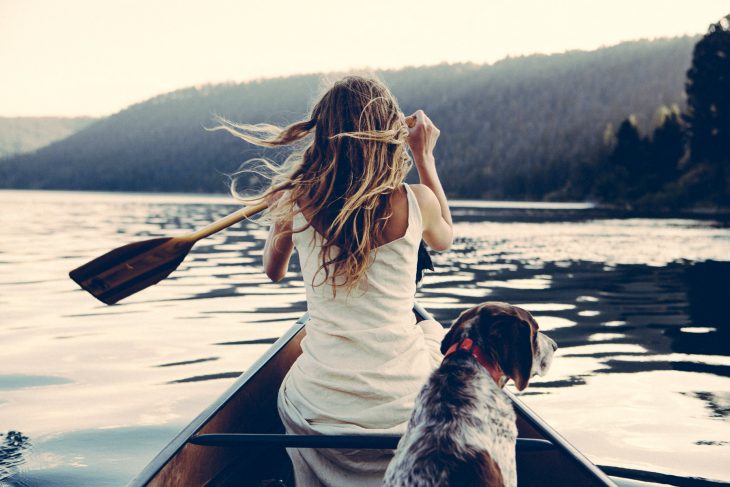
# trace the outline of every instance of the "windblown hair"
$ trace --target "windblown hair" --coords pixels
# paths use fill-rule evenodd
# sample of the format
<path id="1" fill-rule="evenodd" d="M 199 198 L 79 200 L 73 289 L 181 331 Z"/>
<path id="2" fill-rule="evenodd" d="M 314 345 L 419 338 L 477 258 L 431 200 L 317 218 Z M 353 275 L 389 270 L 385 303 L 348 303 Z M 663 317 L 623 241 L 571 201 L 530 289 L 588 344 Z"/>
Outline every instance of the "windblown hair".
<path id="1" fill-rule="evenodd" d="M 247 162 L 259 162 L 258 167 L 241 170 L 237 175 L 254 172 L 271 178 L 268 188 L 254 195 L 242 195 L 236 190 L 235 179 L 231 187 L 232 193 L 245 204 L 255 204 L 278 192 L 287 191 L 289 195 L 269 211 L 269 219 L 274 222 L 290 221 L 296 213 L 306 211 L 314 217 L 304 227 L 292 229 L 292 233 L 302 231 L 312 226 L 322 238 L 319 270 L 325 273 L 321 284 L 328 282 L 335 288 L 342 286 L 349 290 L 364 277 L 379 244 L 383 243 L 384 230 L 392 212 L 390 196 L 403 182 L 411 166 L 411 160 L 406 150 L 408 131 L 404 117 L 395 98 L 384 84 L 377 80 L 355 76 L 348 76 L 334 83 L 314 106 L 309 119 L 297 122 L 283 128 L 268 124 L 238 124 L 218 117 L 221 124 L 212 130 L 224 130 L 252 144 L 267 147 L 291 146 L 301 141 L 306 147 L 292 153 L 280 167 L 265 159 L 255 159 Z"/>

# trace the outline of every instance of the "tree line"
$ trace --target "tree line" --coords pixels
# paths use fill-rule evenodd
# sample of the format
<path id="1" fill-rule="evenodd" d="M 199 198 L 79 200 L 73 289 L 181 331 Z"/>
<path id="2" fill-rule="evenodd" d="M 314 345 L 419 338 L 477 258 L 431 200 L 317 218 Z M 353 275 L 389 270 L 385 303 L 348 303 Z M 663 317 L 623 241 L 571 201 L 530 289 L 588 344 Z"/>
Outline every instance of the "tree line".
<path id="1" fill-rule="evenodd" d="M 591 194 L 599 200 L 631 208 L 668 209 L 697 206 L 707 207 L 730 206 L 730 14 L 710 27 L 708 31 L 694 47 L 692 61 L 686 80 L 686 104 L 683 110 L 677 105 L 659 107 L 657 114 L 655 128 L 643 136 L 633 115 L 623 120 L 614 134 L 608 127 L 605 153 L 596 166 L 589 169 L 595 173 L 594 185 L 580 184 L 588 180 L 582 175 L 574 176 L 569 182 L 573 191 Z"/>

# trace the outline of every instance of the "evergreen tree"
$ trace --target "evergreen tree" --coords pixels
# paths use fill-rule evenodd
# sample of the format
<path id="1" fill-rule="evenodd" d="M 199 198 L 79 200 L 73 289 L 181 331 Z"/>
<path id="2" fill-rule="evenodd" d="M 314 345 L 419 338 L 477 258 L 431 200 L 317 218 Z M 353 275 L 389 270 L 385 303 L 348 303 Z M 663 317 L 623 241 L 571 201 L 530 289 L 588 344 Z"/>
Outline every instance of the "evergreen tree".
<path id="1" fill-rule="evenodd" d="M 647 161 L 649 166 L 647 174 L 646 187 L 646 192 L 655 192 L 661 190 L 666 183 L 676 180 L 680 175 L 679 165 L 685 154 L 685 141 L 684 130 L 679 110 L 676 106 L 671 109 L 664 107 L 660 110 L 659 121 L 651 139 Z"/>
<path id="2" fill-rule="evenodd" d="M 629 204 L 643 193 L 642 183 L 646 172 L 648 145 L 646 140 L 640 136 L 635 116 L 630 116 L 621 123 L 616 131 L 613 148 L 601 170 L 600 175 L 596 182 L 596 194 L 602 200 L 608 202 Z"/>
<path id="3" fill-rule="evenodd" d="M 730 14 L 710 27 L 707 34 L 695 45 L 691 67 L 687 73 L 686 91 L 687 97 L 687 111 L 685 118 L 688 128 L 690 155 L 692 164 L 691 173 L 684 179 L 709 186 L 701 189 L 689 188 L 694 194 L 703 194 L 705 199 L 717 203 L 729 203 L 730 189 Z"/>

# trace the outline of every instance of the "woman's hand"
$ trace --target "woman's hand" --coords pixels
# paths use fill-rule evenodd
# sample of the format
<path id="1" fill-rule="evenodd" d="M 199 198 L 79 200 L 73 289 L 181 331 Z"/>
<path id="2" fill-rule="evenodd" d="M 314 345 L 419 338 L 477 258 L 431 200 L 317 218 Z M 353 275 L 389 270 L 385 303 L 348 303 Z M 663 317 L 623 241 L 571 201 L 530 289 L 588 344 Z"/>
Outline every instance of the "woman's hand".
<path id="1" fill-rule="evenodd" d="M 409 133 L 407 141 L 417 165 L 419 165 L 429 161 L 433 161 L 433 149 L 441 132 L 422 110 L 418 110 L 406 119 Z"/>

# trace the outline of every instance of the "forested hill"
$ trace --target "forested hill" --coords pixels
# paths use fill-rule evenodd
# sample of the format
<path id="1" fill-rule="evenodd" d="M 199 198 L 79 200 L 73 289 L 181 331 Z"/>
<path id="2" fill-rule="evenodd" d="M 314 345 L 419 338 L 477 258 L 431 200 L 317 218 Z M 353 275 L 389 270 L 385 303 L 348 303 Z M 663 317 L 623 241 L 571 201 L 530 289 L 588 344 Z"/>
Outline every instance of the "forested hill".
<path id="1" fill-rule="evenodd" d="M 52 142 L 63 139 L 89 125 L 95 119 L 88 117 L 0 117 L 0 158 L 35 150 L 47 145 Z"/>
<path id="2" fill-rule="evenodd" d="M 684 82 L 696 38 L 685 37 L 666 40 L 630 42 L 594 51 L 511 58 L 489 65 L 465 64 L 410 68 L 379 73 L 397 96 L 406 113 L 422 107 L 442 130 L 436 154 L 446 191 L 452 196 L 521 199 L 560 195 L 569 173 L 582 164 L 598 159 L 608 123 L 615 127 L 632 113 L 647 131 L 659 106 L 684 103 Z M 319 75 L 308 75 L 241 83 L 189 88 L 158 96 L 94 123 L 66 139 L 29 154 L 0 161 L 0 187 L 19 188 L 199 192 L 222 192 L 228 190 L 225 174 L 234 172 L 244 160 L 257 155 L 272 155 L 221 132 L 207 132 L 202 127 L 215 125 L 211 115 L 218 113 L 230 119 L 247 122 L 291 123 L 304 115 L 321 88 Z"/>

